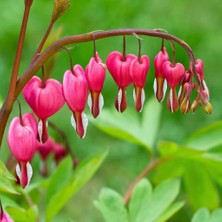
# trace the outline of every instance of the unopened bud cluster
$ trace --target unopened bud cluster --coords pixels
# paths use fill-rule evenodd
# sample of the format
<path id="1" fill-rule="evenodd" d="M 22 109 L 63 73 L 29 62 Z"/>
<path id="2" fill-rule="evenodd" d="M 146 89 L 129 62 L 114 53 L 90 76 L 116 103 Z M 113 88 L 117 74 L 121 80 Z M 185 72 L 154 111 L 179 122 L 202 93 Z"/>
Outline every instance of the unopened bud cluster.
<path id="1" fill-rule="evenodd" d="M 41 80 L 39 77 L 35 76 L 27 83 L 22 92 L 25 99 L 38 119 L 38 123 L 31 113 L 24 114 L 21 118 L 16 117 L 12 120 L 8 134 L 8 144 L 13 154 L 18 161 L 18 165 L 16 169 L 17 174 L 20 179 L 20 183 L 24 187 L 28 184 L 32 171 L 29 162 L 37 149 L 44 161 L 53 149 L 55 153 L 55 142 L 48 138 L 47 125 L 47 119 L 61 109 L 65 102 L 67 104 L 72 113 L 71 118 L 71 123 L 80 139 L 85 137 L 88 119 L 84 112 L 87 102 L 95 119 L 100 113 L 104 104 L 104 100 L 102 94 L 103 87 L 106 76 L 106 68 L 109 71 L 118 87 L 115 105 L 117 111 L 122 112 L 127 109 L 127 104 L 126 89 L 130 84 L 134 84 L 133 96 L 136 111 L 141 112 L 145 101 L 145 89 L 146 79 L 150 66 L 150 58 L 146 55 L 141 55 L 127 54 L 114 51 L 107 56 L 106 62 L 104 64 L 96 51 L 84 70 L 81 65 L 77 64 L 70 70 L 65 71 L 62 84 L 54 79 Z M 186 70 L 182 63 L 171 62 L 165 47 L 162 47 L 159 53 L 155 56 L 154 61 L 155 72 L 154 87 L 155 96 L 159 102 L 163 102 L 168 87 L 167 106 L 171 112 L 176 112 L 179 108 L 184 115 L 191 110 L 194 112 L 199 104 L 203 106 L 204 110 L 211 114 L 212 108 L 209 102 L 209 92 L 204 79 L 202 60 L 198 59 Z M 196 90 L 196 99 L 191 103 L 190 98 L 193 90 Z M 65 155 L 64 150 L 60 148 L 61 156 Z"/>

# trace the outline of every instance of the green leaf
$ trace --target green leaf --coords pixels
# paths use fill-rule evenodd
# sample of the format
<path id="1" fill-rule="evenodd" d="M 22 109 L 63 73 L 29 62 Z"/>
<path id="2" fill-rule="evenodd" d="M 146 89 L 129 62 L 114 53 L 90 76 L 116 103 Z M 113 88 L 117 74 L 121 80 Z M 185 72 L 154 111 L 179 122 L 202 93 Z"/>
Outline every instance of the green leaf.
<path id="1" fill-rule="evenodd" d="M 12 219 L 17 222 L 36 222 L 38 214 L 38 210 L 37 206 L 33 206 L 30 208 L 26 209 L 15 207 L 6 207 L 6 209 Z"/>
<path id="2" fill-rule="evenodd" d="M 47 205 L 46 216 L 46 221 L 51 221 L 51 220 L 57 213 L 66 203 L 79 189 L 85 185 L 94 174 L 97 170 L 104 160 L 107 154 L 108 153 L 103 151 L 96 154 L 91 157 L 86 159 L 86 160 L 81 162 L 75 170 L 69 183 L 55 193 L 50 200 Z"/>
<path id="3" fill-rule="evenodd" d="M 15 181 L 15 177 L 10 173 L 2 161 L 0 161 L 0 176 L 8 178 L 8 179 L 13 180 Z"/>
<path id="4" fill-rule="evenodd" d="M 205 127 L 199 130 L 192 135 L 191 136 L 186 142 L 185 145 L 200 150 L 208 150 L 214 148 L 215 146 L 222 145 L 222 136 L 221 138 L 222 132 L 222 120 L 211 125 Z"/>
<path id="5" fill-rule="evenodd" d="M 200 209 L 194 214 L 194 215 L 191 221 L 192 222 L 209 222 L 210 218 L 210 214 L 208 209 L 204 208 Z"/>
<path id="6" fill-rule="evenodd" d="M 142 141 L 146 142 L 151 147 L 153 147 L 155 145 L 156 139 L 159 129 L 160 119 L 161 115 L 162 105 L 158 103 L 155 97 L 152 97 L 145 105 L 144 107 L 142 119 L 142 124 L 141 137 Z"/>
<path id="7" fill-rule="evenodd" d="M 196 162 L 191 161 L 186 163 L 186 170 L 184 176 L 184 182 L 187 196 L 190 203 L 194 209 L 197 209 L 201 207 L 207 207 L 210 209 L 214 209 L 219 206 L 219 198 L 217 190 L 203 164 Z"/>
<path id="8" fill-rule="evenodd" d="M 131 109 L 130 106 L 124 113 L 124 117 L 123 114 L 119 113 L 115 110 L 108 110 L 104 109 L 100 116 L 96 121 L 92 119 L 93 124 L 101 130 L 106 133 L 112 136 L 135 144 L 140 145 L 151 151 L 151 150 L 154 145 L 158 131 L 161 111 L 161 107 L 154 99 L 150 99 L 145 105 L 142 114 L 142 122 L 139 118 L 139 114 L 136 111 Z"/>
<path id="9" fill-rule="evenodd" d="M 201 151 L 193 149 L 188 147 L 182 146 L 178 146 L 176 143 L 167 141 L 162 141 L 164 142 L 160 142 L 158 146 L 158 150 L 161 156 L 166 157 L 180 158 L 195 159 L 203 157 L 203 155 L 206 153 L 203 151 Z"/>
<path id="10" fill-rule="evenodd" d="M 131 222 L 135 222 L 141 208 L 141 206 L 142 206 L 147 203 L 151 199 L 152 191 L 152 186 L 148 180 L 146 179 L 142 179 L 136 186 L 133 191 L 129 205 L 129 217 Z"/>
<path id="11" fill-rule="evenodd" d="M 210 221 L 208 222 L 218 222 L 222 220 L 222 209 L 218 209 L 216 210 L 211 214 Z"/>
<path id="12" fill-rule="evenodd" d="M 122 196 L 120 196 L 117 192 L 107 188 L 103 188 L 99 196 L 99 200 L 94 202 L 95 206 L 100 210 L 106 222 L 112 222 L 116 221 L 121 222 L 128 222 L 128 217 L 127 212 L 124 206 L 124 202 Z"/>
<path id="13" fill-rule="evenodd" d="M 164 222 L 168 220 L 170 218 L 178 211 L 183 207 L 185 202 L 184 201 L 181 201 L 174 203 L 168 208 L 167 208 L 165 212 L 164 211 L 162 215 L 161 213 L 161 215 L 157 220 L 156 222 Z"/>
<path id="14" fill-rule="evenodd" d="M 63 187 L 68 184 L 71 179 L 73 167 L 73 161 L 71 157 L 69 156 L 68 156 L 60 163 L 57 169 L 50 179 L 50 183 L 49 181 L 46 197 L 46 204 L 50 204 L 49 203 L 55 194 Z"/>
<path id="15" fill-rule="evenodd" d="M 168 180 L 162 183 L 156 187 L 150 199 L 145 202 L 143 202 L 143 204 L 139 210 L 137 216 L 135 217 L 135 221 L 132 220 L 131 222 L 142 222 L 140 221 L 147 222 L 152 222 L 157 220 L 171 204 L 175 199 L 179 192 L 180 186 L 180 181 L 176 179 L 171 179 L 173 180 Z"/>
<path id="16" fill-rule="evenodd" d="M 11 181 L 5 177 L 1 175 L 0 178 L 0 190 L 7 193 L 15 194 L 19 194 L 19 193 L 16 189 L 11 183 Z"/>

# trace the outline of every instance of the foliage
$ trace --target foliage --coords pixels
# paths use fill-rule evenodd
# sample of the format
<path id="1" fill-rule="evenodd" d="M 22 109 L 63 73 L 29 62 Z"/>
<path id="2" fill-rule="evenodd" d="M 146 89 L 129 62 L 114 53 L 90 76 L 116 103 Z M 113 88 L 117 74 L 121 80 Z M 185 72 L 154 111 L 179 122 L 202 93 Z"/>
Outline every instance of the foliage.
<path id="1" fill-rule="evenodd" d="M 101 211 L 106 222 L 116 221 L 123 222 L 128 222 L 126 221 L 134 222 L 138 222 L 142 221 L 147 222 L 156 221 L 160 222 L 168 219 L 182 207 L 184 203 L 180 201 L 173 203 L 178 194 L 179 194 L 180 186 L 179 180 L 174 179 L 166 181 L 162 183 L 157 187 L 153 190 L 152 186 L 148 180 L 144 179 L 137 184 L 132 194 L 132 197 L 130 201 L 128 209 L 125 208 L 123 198 L 115 191 L 111 189 L 107 188 L 103 188 L 99 196 L 99 200 L 95 202 L 95 206 Z"/>

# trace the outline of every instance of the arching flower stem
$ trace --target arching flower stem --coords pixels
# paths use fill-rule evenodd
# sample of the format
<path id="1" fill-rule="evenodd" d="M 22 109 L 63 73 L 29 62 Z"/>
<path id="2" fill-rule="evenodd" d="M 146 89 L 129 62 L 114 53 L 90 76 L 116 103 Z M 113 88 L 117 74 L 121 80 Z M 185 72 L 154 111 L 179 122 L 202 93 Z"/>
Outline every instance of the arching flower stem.
<path id="1" fill-rule="evenodd" d="M 133 29 L 121 29 L 113 30 L 101 31 L 90 33 L 82 34 L 71 36 L 65 37 L 56 41 L 52 44 L 43 52 L 36 59 L 32 64 L 31 63 L 18 80 L 17 79 L 17 75 L 13 75 L 12 80 L 14 84 L 10 84 L 10 92 L 3 105 L 0 111 L 0 146 L 2 139 L 4 133 L 7 121 L 12 109 L 14 101 L 21 91 L 26 84 L 31 78 L 48 60 L 50 58 L 56 53 L 63 47 L 67 45 L 76 43 L 87 42 L 96 40 L 110 37 L 119 36 L 133 35 L 134 32 L 138 35 L 141 35 L 159 38 L 170 40 L 178 43 L 182 47 L 184 48 L 188 55 L 190 60 L 192 72 L 196 77 L 199 86 L 201 83 L 199 76 L 197 74 L 195 67 L 195 58 L 191 49 L 188 44 L 179 38 L 173 35 L 166 33 L 160 32 L 159 29 L 146 30 L 142 29 L 137 29 L 131 28 Z"/>

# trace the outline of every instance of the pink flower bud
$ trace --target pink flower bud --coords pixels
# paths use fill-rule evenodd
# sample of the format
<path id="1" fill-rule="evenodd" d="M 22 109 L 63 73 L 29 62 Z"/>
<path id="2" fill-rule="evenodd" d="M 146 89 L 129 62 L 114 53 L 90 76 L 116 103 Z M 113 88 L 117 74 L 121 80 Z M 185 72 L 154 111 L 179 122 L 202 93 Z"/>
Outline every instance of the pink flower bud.
<path id="1" fill-rule="evenodd" d="M 195 63 L 195 67 L 197 72 L 199 75 L 201 80 L 204 80 L 204 76 L 203 69 L 204 65 L 202 60 L 201 59 L 197 59 Z"/>
<path id="2" fill-rule="evenodd" d="M 22 92 L 25 99 L 34 112 L 42 122 L 40 126 L 41 135 L 39 135 L 40 139 L 40 141 L 44 143 L 47 140 L 48 136 L 46 124 L 46 119 L 54 114 L 63 106 L 64 102 L 64 98 L 62 92 L 62 86 L 57 80 L 51 79 L 46 80 L 44 84 L 42 84 L 42 80 L 39 77 L 35 76 L 27 83 Z"/>
<path id="3" fill-rule="evenodd" d="M 16 173 L 20 180 L 20 182 L 23 188 L 27 186 L 28 185 L 32 175 L 32 170 L 31 166 L 29 162 L 32 158 L 36 150 L 37 136 L 37 123 L 35 119 L 32 114 L 28 113 L 23 115 L 21 119 L 19 117 L 15 117 L 12 121 L 9 127 L 8 134 L 8 144 L 11 151 L 17 160 L 19 164 L 16 167 Z"/>
<path id="4" fill-rule="evenodd" d="M 116 52 L 111 52 L 108 56 L 106 61 L 107 67 L 113 78 L 119 88 L 118 93 L 115 104 L 117 110 L 121 112 L 122 112 L 126 109 L 127 105 L 127 103 L 125 91 L 125 87 L 126 87 L 132 83 L 132 79 L 129 71 L 132 60 L 136 58 L 136 56 L 132 54 L 130 54 L 126 55 L 124 59 L 123 55 L 119 52 L 115 51 Z"/>
<path id="5" fill-rule="evenodd" d="M 202 90 L 205 91 L 207 101 L 208 99 L 209 101 L 210 95 L 209 90 L 204 79 L 204 74 L 203 70 L 204 66 L 203 61 L 201 59 L 197 59 L 195 65 L 195 66 L 197 73 L 200 77 L 201 83 L 202 81 L 201 92 Z"/>
<path id="6" fill-rule="evenodd" d="M 190 97 L 193 90 L 195 86 L 194 84 L 187 82 L 185 82 L 182 87 L 183 87 L 184 96 L 182 98 L 181 96 L 180 109 L 183 114 L 187 114 L 185 113 L 189 112 L 190 108 L 191 108 Z"/>
<path id="7" fill-rule="evenodd" d="M 73 115 L 71 119 L 71 122 L 77 133 L 80 138 L 83 138 L 85 135 L 88 122 L 88 120 L 86 116 L 83 112 L 86 105 L 86 104 L 88 93 L 87 85 L 85 77 L 85 73 L 81 66 L 76 64 L 73 68 L 73 72 L 69 70 L 66 71 L 64 75 L 63 82 L 63 94 L 68 105 L 70 109 L 73 113 Z"/>
<path id="8" fill-rule="evenodd" d="M 58 143 L 54 143 L 53 152 L 54 150 L 54 158 L 57 165 L 67 154 L 66 150 L 62 144 Z"/>
<path id="9" fill-rule="evenodd" d="M 102 63 L 102 61 L 99 56 L 97 52 L 96 55 L 96 56 L 91 58 L 89 64 L 87 65 L 85 70 L 86 78 L 89 90 L 90 90 L 90 94 L 88 98 L 88 102 L 91 112 L 95 119 L 98 116 L 103 106 L 104 102 L 103 97 L 101 93 L 105 79 L 106 75 L 106 65 Z"/>
<path id="10" fill-rule="evenodd" d="M 142 110 L 145 98 L 144 85 L 145 87 L 146 78 L 149 68 L 150 64 L 150 60 L 149 60 L 148 56 L 144 55 L 142 57 L 141 55 L 140 62 L 138 58 L 133 59 L 130 66 L 130 73 L 134 86 L 134 91 L 133 91 L 135 106 L 136 110 L 139 112 Z"/>
<path id="11" fill-rule="evenodd" d="M 166 48 L 162 48 L 164 49 L 162 50 L 156 55 L 154 59 L 155 73 L 154 88 L 154 92 L 158 101 L 161 102 L 162 102 L 165 96 L 166 91 L 167 87 L 165 78 L 162 72 L 162 66 L 164 62 L 169 60 L 169 57 L 167 51 L 166 53 Z"/>
<path id="12" fill-rule="evenodd" d="M 179 107 L 179 103 L 178 98 L 176 92 L 176 86 L 179 85 L 185 74 L 185 70 L 184 66 L 180 63 L 173 64 L 169 61 L 165 61 L 167 62 L 164 62 L 162 68 L 162 72 L 165 77 L 170 88 L 170 90 L 167 103 L 168 107 L 169 108 L 171 112 L 173 112 L 177 111 Z"/>
<path id="13" fill-rule="evenodd" d="M 53 151 L 54 143 L 55 143 L 53 139 L 49 137 L 47 141 L 43 144 L 38 142 L 37 144 L 37 148 L 36 149 L 39 153 L 42 159 L 42 160 L 46 160 L 50 153 L 51 152 Z"/>

